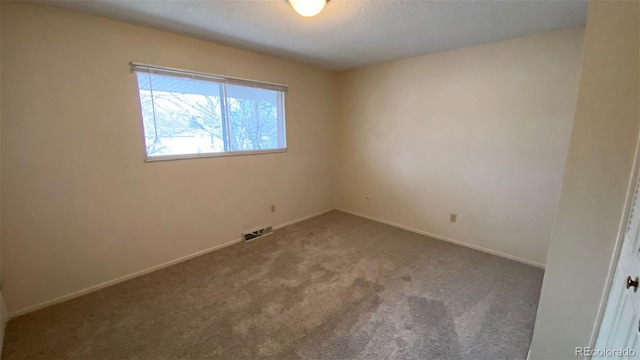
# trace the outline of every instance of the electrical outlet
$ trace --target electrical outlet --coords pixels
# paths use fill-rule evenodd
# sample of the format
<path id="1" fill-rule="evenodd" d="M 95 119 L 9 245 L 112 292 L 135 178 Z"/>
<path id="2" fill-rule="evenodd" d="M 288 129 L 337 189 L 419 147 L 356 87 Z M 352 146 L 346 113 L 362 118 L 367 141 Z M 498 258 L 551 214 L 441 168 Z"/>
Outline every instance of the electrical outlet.
<path id="1" fill-rule="evenodd" d="M 271 212 L 274 213 L 276 212 L 276 207 L 275 205 L 271 205 Z"/>
<path id="2" fill-rule="evenodd" d="M 457 220 L 457 214 L 450 214 L 450 222 L 451 222 L 455 223 Z"/>

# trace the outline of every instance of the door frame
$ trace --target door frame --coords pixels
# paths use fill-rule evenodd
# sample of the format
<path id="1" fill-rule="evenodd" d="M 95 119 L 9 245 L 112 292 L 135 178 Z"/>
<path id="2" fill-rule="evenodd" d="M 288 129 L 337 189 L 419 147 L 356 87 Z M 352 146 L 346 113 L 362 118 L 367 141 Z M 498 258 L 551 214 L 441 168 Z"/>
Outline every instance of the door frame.
<path id="1" fill-rule="evenodd" d="M 595 347 L 602 323 L 602 322 L 609 300 L 615 273 L 619 260 L 625 236 L 626 229 L 633 203 L 636 184 L 640 179 L 640 128 L 637 136 L 635 149 L 631 172 L 628 182 L 622 216 L 621 216 L 613 252 L 610 259 L 605 286 L 602 292 L 595 323 L 590 338 L 590 346 Z"/>

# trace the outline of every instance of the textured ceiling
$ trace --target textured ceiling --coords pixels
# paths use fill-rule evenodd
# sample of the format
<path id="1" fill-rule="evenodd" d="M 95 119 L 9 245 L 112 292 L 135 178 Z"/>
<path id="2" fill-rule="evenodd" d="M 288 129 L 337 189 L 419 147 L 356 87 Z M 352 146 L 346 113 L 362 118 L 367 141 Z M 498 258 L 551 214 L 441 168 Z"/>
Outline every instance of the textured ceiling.
<path id="1" fill-rule="evenodd" d="M 212 0 L 204 1 L 168 0 L 142 0 L 132 1 L 110 0 L 36 0 L 36 2 L 102 16 L 277 56 L 284 57 L 334 70 L 344 70 L 429 53 L 533 34 L 545 31 L 585 26 L 588 2 L 584 0 L 505 0 L 499 1 L 461 0 L 331 0 L 317 17 L 304 18 L 296 14 L 285 0 Z"/>

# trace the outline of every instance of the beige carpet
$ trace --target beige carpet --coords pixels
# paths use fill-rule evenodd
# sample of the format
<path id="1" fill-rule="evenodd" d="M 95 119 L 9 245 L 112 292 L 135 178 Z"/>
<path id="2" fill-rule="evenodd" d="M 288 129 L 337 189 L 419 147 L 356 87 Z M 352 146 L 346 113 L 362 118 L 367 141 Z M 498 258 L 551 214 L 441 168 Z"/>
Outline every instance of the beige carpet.
<path id="1" fill-rule="evenodd" d="M 70 301 L 13 319 L 7 324 L 2 359 L 371 359 L 525 359 L 532 332 L 543 271 L 530 266 L 411 233 L 340 212 L 335 211 L 278 231 L 274 235 L 248 243 L 236 245 Z"/>

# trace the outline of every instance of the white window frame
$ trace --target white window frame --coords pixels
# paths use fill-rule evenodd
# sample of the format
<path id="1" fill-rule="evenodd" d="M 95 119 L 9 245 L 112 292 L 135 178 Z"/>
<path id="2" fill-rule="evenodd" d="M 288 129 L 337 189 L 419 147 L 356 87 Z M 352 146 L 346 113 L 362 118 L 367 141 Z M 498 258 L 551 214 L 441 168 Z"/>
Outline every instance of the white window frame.
<path id="1" fill-rule="evenodd" d="M 235 85 L 258 88 L 268 90 L 281 92 L 282 96 L 278 97 L 280 103 L 278 107 L 282 112 L 282 126 L 277 130 L 282 132 L 281 137 L 283 144 L 282 148 L 240 151 L 230 151 L 186 154 L 166 155 L 161 155 L 149 156 L 147 150 L 142 109 L 140 96 L 138 93 L 138 99 L 140 106 L 140 118 L 143 129 L 142 129 L 145 158 L 145 162 L 151 162 L 203 158 L 254 155 L 276 153 L 283 153 L 288 152 L 286 112 L 285 100 L 288 90 L 288 86 L 283 84 L 265 82 L 206 73 L 197 72 L 174 68 L 131 62 L 130 64 L 132 73 L 149 73 L 172 76 L 180 76 L 225 84 Z M 224 99 L 226 102 L 226 91 L 225 89 Z M 138 85 L 136 79 L 136 87 L 139 91 Z"/>

